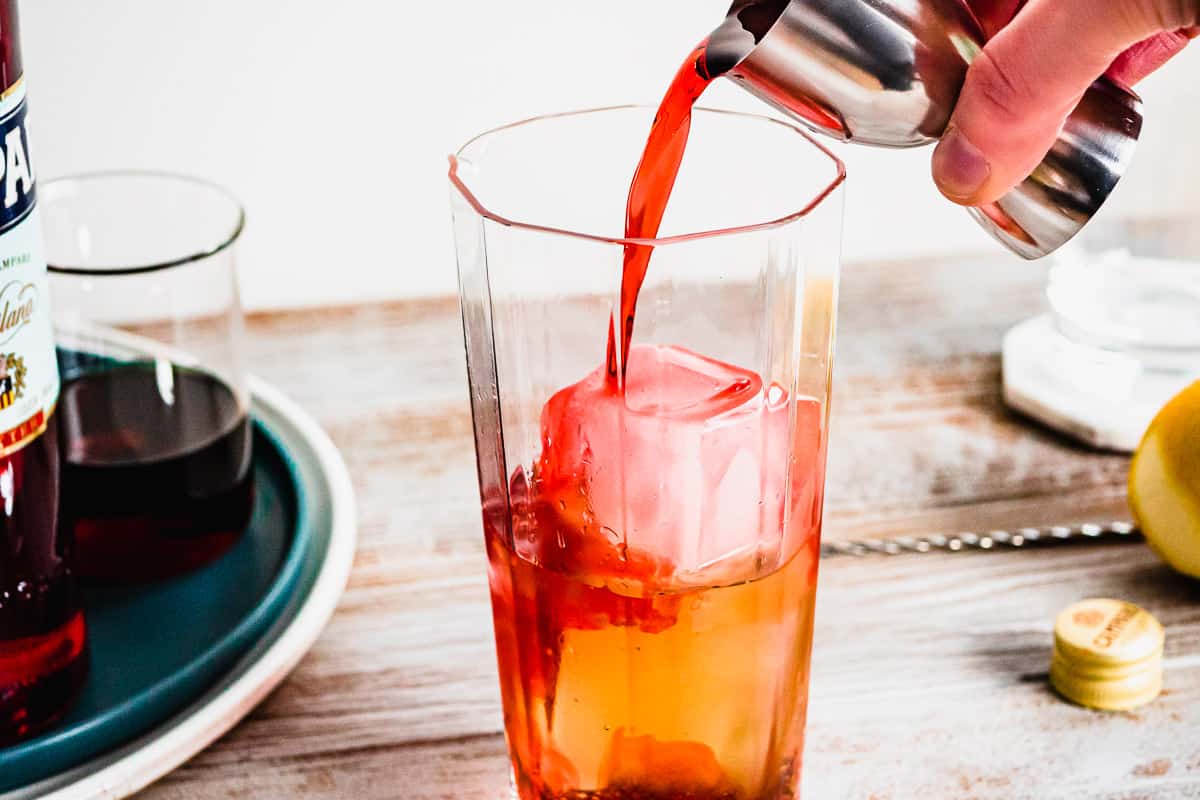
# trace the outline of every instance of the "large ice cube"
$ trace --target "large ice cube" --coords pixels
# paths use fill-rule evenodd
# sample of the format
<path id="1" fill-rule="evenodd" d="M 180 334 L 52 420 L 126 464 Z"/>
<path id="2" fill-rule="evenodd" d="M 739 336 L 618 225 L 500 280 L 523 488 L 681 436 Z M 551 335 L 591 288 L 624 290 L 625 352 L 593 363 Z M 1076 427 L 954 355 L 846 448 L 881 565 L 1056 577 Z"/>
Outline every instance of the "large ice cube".
<path id="1" fill-rule="evenodd" d="M 543 452 L 534 473 L 534 494 L 588 540 L 605 541 L 669 565 L 676 579 L 711 583 L 713 564 L 738 565 L 730 580 L 746 579 L 758 569 L 778 567 L 784 540 L 785 509 L 789 502 L 810 526 L 819 457 L 819 405 L 811 399 L 794 400 L 778 385 L 765 386 L 757 374 L 677 347 L 642 345 L 631 348 L 624 398 L 608 384 L 603 368 L 552 396 L 542 413 Z M 543 555 L 554 542 L 543 542 L 538 548 Z"/>

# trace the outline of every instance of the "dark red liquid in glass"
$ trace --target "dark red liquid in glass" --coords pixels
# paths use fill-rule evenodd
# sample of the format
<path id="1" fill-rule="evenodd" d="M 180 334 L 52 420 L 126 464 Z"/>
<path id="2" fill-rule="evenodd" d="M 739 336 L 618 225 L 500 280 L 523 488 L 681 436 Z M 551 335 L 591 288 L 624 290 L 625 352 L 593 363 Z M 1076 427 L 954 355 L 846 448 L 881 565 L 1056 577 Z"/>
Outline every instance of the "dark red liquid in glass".
<path id="1" fill-rule="evenodd" d="M 150 364 L 130 364 L 72 379 L 64 384 L 60 408 L 65 439 L 63 475 L 64 523 L 74 535 L 79 573 L 84 577 L 113 581 L 142 581 L 177 575 L 211 562 L 235 544 L 250 519 L 254 495 L 251 465 L 251 430 L 245 409 L 229 386 L 208 373 L 175 367 L 162 375 Z"/>

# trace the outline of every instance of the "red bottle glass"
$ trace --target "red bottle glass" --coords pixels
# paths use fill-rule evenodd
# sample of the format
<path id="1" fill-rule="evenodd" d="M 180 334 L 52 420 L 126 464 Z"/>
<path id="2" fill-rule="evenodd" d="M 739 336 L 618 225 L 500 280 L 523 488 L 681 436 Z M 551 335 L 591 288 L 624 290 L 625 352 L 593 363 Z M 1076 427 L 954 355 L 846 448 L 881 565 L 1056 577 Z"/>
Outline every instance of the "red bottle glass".
<path id="1" fill-rule="evenodd" d="M 28 737 L 60 718 L 79 691 L 87 669 L 86 636 L 81 604 L 72 569 L 72 546 L 69 534 L 60 531 L 60 456 L 56 412 L 59 384 L 48 301 L 45 260 L 25 118 L 25 90 L 20 50 L 16 0 L 0 0 L 0 207 L 0 747 Z"/>

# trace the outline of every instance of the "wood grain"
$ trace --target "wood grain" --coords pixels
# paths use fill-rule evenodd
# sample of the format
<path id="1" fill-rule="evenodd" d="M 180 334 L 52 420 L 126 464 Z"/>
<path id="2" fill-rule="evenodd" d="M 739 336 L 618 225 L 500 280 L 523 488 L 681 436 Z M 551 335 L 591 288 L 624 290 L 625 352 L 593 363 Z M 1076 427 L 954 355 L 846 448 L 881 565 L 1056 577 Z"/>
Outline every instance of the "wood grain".
<path id="1" fill-rule="evenodd" d="M 829 560 L 822 566 L 805 779 L 807 798 L 1183 798 L 1200 794 L 1200 586 L 1171 574 L 1139 543 L 1002 553 L 967 553 Z M 256 712 L 222 741 L 142 795 L 149 800 L 224 798 L 504 798 L 507 779 L 491 640 L 459 319 L 453 299 L 258 315 L 251 320 L 247 345 L 251 368 L 302 402 L 324 425 L 347 458 L 360 499 L 361 543 L 349 589 L 326 634 L 292 677 Z M 1126 459 L 1081 449 L 1004 411 L 999 402 L 999 340 L 1005 328 L 1040 309 L 1043 268 L 1004 260 L 855 265 L 845 270 L 827 501 L 827 537 L 860 538 L 1123 518 Z M 1085 711 L 1056 699 L 1045 683 L 1054 614 L 1069 601 L 1110 594 L 1145 604 L 1167 627 L 1167 694 L 1142 712 L 1113 715 Z M 339 379 L 311 381 L 315 373 Z"/>

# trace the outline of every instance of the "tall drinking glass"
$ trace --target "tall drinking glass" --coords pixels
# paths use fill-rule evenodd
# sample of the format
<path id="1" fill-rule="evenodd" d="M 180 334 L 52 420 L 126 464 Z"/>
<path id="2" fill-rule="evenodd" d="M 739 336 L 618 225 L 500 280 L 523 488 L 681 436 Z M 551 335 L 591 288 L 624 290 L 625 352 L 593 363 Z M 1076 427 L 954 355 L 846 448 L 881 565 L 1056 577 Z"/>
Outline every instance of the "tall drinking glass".
<path id="1" fill-rule="evenodd" d="M 63 442 L 63 523 L 75 536 L 78 574 L 94 580 L 121 583 L 163 579 L 203 566 L 229 550 L 247 527 L 253 507 L 252 434 L 242 350 L 243 320 L 236 280 L 235 249 L 244 225 L 243 209 L 223 188 L 197 178 L 153 172 L 105 172 L 61 178 L 43 186 L 42 201 L 62 386 L 59 415 Z"/>
<path id="2" fill-rule="evenodd" d="M 658 240 L 623 241 L 626 195 L 654 115 L 653 108 L 626 107 L 544 117 L 482 134 L 453 156 L 450 178 L 475 437 L 504 715 L 516 795 L 522 798 L 794 798 L 799 786 L 822 506 L 831 356 L 836 306 L 844 170 L 837 159 L 793 126 L 749 115 L 697 110 L 690 144 Z M 604 369 L 610 322 L 618 311 L 625 248 L 654 246 L 640 297 L 625 382 L 619 390 Z"/>

